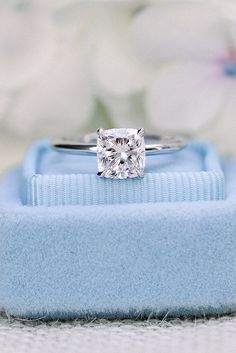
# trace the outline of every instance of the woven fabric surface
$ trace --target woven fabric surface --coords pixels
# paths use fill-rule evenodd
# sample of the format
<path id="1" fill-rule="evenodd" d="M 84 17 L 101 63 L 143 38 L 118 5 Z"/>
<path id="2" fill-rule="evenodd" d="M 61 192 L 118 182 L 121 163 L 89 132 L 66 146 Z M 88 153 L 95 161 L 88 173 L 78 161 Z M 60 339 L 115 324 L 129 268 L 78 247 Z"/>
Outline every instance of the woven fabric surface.
<path id="1" fill-rule="evenodd" d="M 0 317 L 0 353 L 75 353 L 79 352 L 86 353 L 107 352 L 112 353 L 133 352 L 138 353 L 140 352 L 147 353 L 151 352 L 166 353 L 236 353 L 236 317 L 233 316 L 207 320 L 197 320 L 189 321 L 176 319 L 171 321 L 164 320 L 160 321 L 151 319 L 147 321 L 118 321 L 110 322 L 101 320 L 97 321 L 74 321 L 62 323 L 58 322 L 45 323 L 35 322 L 24 322 L 8 318 Z"/>

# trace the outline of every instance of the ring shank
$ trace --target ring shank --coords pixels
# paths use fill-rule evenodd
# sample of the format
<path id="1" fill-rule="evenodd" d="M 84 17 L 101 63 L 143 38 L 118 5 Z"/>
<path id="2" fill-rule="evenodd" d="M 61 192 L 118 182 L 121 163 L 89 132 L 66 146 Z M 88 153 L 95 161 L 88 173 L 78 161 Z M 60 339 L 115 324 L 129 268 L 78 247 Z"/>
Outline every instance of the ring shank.
<path id="1" fill-rule="evenodd" d="M 98 135 L 91 133 L 93 134 L 88 134 L 83 137 L 79 140 L 61 139 L 55 139 L 52 143 L 52 147 L 58 151 L 73 154 L 83 154 L 96 155 L 97 151 L 97 141 L 96 136 Z M 178 151 L 186 146 L 186 142 L 183 138 L 177 137 L 172 138 L 170 137 L 164 137 L 157 135 L 145 135 L 145 147 L 146 155 L 152 155 L 169 153 L 173 152 Z"/>

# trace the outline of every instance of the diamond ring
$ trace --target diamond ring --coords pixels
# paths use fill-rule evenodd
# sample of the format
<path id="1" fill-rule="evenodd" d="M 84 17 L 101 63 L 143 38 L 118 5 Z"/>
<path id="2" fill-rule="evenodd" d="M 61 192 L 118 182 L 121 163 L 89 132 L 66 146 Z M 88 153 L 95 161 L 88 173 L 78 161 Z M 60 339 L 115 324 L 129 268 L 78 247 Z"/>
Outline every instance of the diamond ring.
<path id="1" fill-rule="evenodd" d="M 144 176 L 145 160 L 146 155 L 151 155 L 175 152 L 185 147 L 186 143 L 182 138 L 175 138 L 163 137 L 156 135 L 144 135 L 144 129 L 124 128 L 115 128 L 111 129 L 98 129 L 96 134 L 88 134 L 84 136 L 79 140 L 74 140 L 62 139 L 53 141 L 52 146 L 57 151 L 81 154 L 97 154 L 98 175 L 106 178 L 117 179 L 124 179 Z"/>

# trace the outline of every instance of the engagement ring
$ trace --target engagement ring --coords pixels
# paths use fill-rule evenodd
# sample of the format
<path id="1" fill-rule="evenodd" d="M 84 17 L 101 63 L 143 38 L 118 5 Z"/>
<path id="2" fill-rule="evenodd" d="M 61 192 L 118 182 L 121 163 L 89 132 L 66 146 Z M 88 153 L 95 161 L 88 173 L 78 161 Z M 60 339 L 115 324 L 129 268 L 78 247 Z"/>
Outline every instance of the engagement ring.
<path id="1" fill-rule="evenodd" d="M 77 140 L 62 139 L 53 141 L 52 147 L 58 151 L 76 154 L 97 154 L 98 176 L 114 179 L 124 179 L 144 176 L 145 158 L 148 155 L 154 155 L 175 152 L 185 147 L 186 143 L 182 138 L 177 138 L 163 137 L 156 135 L 144 135 L 144 129 L 124 128 L 103 129 L 101 128 L 97 130 L 97 134 L 87 134 L 77 141 Z"/>

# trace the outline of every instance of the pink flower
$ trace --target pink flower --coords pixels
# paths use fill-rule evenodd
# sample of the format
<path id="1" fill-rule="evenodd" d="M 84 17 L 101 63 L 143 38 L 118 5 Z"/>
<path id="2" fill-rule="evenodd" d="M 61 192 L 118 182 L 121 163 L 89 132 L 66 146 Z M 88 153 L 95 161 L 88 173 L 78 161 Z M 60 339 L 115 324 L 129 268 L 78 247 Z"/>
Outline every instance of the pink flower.
<path id="1" fill-rule="evenodd" d="M 197 133 L 202 136 L 209 137 L 218 142 L 222 148 L 228 151 L 233 150 L 236 133 L 236 16 L 231 15 L 230 19 L 225 17 L 219 7 L 196 3 L 177 2 L 173 3 L 164 3 L 146 8 L 136 17 L 131 28 L 130 35 L 137 53 L 145 63 L 158 68 L 147 90 L 145 100 L 145 108 L 151 125 L 161 130 L 165 130 L 190 133 Z M 227 137 L 228 144 L 224 144 Z"/>

